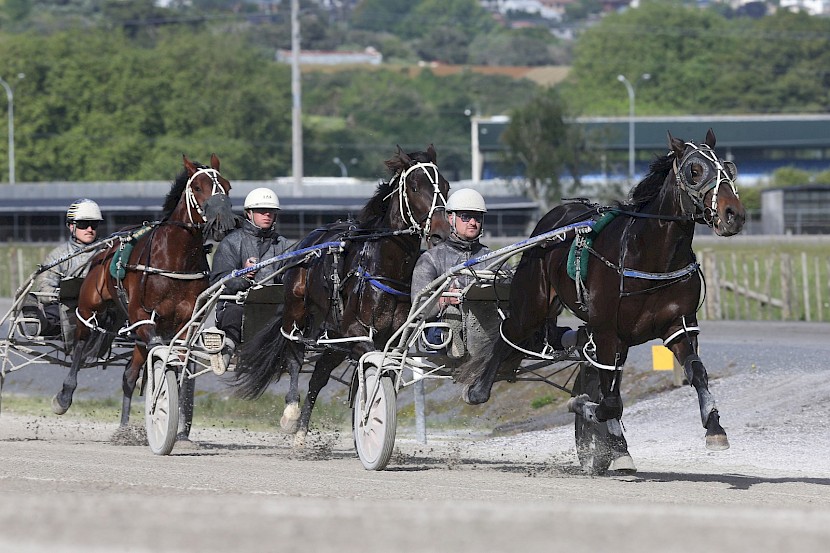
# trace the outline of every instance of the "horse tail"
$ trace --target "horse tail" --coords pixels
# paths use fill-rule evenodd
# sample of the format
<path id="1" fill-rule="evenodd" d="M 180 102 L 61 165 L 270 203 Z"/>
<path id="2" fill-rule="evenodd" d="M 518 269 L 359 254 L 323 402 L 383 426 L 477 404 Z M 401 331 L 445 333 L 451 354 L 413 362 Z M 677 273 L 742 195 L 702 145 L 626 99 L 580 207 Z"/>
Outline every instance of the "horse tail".
<path id="1" fill-rule="evenodd" d="M 282 316 L 277 316 L 272 318 L 254 337 L 243 344 L 238 353 L 236 379 L 231 385 L 235 388 L 236 395 L 244 399 L 256 399 L 260 397 L 271 383 L 279 380 L 285 370 L 285 358 L 284 351 L 288 342 L 280 330 L 282 325 Z"/>
<path id="2" fill-rule="evenodd" d="M 118 328 L 124 323 L 117 316 L 113 309 L 108 309 L 102 313 L 97 329 L 90 329 L 81 353 L 84 363 L 93 363 L 103 359 L 107 359 L 112 345 L 116 336 L 116 332 L 109 330 Z M 80 321 L 75 324 L 83 324 Z"/>
<path id="3" fill-rule="evenodd" d="M 493 336 L 494 339 L 490 340 L 480 348 L 458 367 L 453 374 L 454 381 L 461 384 L 471 384 L 478 380 L 487 368 L 487 361 L 492 357 L 495 339 Z"/>

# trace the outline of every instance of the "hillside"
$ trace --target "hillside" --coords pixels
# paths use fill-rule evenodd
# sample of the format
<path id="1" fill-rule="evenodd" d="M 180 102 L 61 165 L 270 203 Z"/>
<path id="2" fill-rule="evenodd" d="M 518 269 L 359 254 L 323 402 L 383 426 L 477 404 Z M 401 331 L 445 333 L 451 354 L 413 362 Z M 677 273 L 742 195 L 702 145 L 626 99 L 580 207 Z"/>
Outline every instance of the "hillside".
<path id="1" fill-rule="evenodd" d="M 428 70 L 440 77 L 467 72 L 471 72 L 483 75 L 500 75 L 507 76 L 517 79 L 528 79 L 542 86 L 552 86 L 564 81 L 571 68 L 567 66 L 543 66 L 539 67 L 521 66 L 453 65 L 433 62 L 415 65 L 385 64 L 381 65 L 355 64 L 329 65 L 318 65 L 308 64 L 301 67 L 302 72 L 336 73 L 341 71 L 364 70 L 391 70 L 399 72 L 405 72 L 411 76 L 416 76 L 422 72 Z"/>

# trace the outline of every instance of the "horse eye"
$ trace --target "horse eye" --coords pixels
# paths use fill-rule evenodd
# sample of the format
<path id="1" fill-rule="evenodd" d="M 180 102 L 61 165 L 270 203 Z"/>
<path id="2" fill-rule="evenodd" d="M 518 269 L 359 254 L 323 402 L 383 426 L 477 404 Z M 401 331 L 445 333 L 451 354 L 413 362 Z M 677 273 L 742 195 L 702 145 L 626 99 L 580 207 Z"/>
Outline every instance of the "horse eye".
<path id="1" fill-rule="evenodd" d="M 703 174 L 703 170 L 702 166 L 696 163 L 692 164 L 691 171 L 693 178 L 697 178 Z"/>

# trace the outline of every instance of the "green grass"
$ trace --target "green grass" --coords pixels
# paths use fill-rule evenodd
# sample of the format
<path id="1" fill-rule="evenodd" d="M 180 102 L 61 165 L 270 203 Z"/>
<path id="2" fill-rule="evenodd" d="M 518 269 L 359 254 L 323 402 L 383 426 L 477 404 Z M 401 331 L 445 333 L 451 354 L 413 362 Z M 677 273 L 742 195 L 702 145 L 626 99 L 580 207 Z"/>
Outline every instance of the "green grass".
<path id="1" fill-rule="evenodd" d="M 267 394 L 255 401 L 244 400 L 213 392 L 209 393 L 196 393 L 193 426 L 205 428 L 243 428 L 253 431 L 270 431 L 279 430 L 279 421 L 284 405 L 283 399 L 271 394 Z M 84 399 L 76 399 L 64 417 L 114 423 L 120 421 L 121 399 L 109 398 L 100 400 Z M 351 410 L 340 399 L 328 402 L 318 401 L 312 416 L 312 427 L 319 426 L 327 428 L 351 429 Z M 6 393 L 2 398 L 2 411 L 11 413 L 36 416 L 47 415 L 53 417 L 49 398 Z M 132 405 L 130 416 L 131 422 L 144 421 L 144 406 L 142 398 L 138 398 Z"/>
<path id="2" fill-rule="evenodd" d="M 790 242 L 757 242 L 736 244 L 725 239 L 713 242 L 698 251 L 698 258 L 702 261 L 702 254 L 716 254 L 719 278 L 723 281 L 735 282 L 759 293 L 765 293 L 767 286 L 771 296 L 780 299 L 784 297 L 782 285 L 782 274 L 788 265 L 791 275 L 789 289 L 790 316 L 785 316 L 784 309 L 774 306 L 767 306 L 729 290 L 720 289 L 720 305 L 723 319 L 742 320 L 807 320 L 807 308 L 805 304 L 805 276 L 802 257 L 806 257 L 806 286 L 811 321 L 830 321 L 830 244 L 823 242 L 794 241 Z M 713 275 L 705 267 L 709 289 L 707 293 L 712 294 Z M 817 287 L 821 295 L 820 302 L 817 293 Z"/>
<path id="3" fill-rule="evenodd" d="M 37 243 L 33 244 L 21 243 L 0 244 L 0 297 L 13 297 L 16 290 L 34 271 L 40 263 L 42 263 L 48 253 L 55 247 L 58 243 Z"/>
<path id="4" fill-rule="evenodd" d="M 530 404 L 533 409 L 539 409 L 552 404 L 557 400 L 551 395 L 544 395 L 542 396 L 536 397 L 531 400 Z"/>

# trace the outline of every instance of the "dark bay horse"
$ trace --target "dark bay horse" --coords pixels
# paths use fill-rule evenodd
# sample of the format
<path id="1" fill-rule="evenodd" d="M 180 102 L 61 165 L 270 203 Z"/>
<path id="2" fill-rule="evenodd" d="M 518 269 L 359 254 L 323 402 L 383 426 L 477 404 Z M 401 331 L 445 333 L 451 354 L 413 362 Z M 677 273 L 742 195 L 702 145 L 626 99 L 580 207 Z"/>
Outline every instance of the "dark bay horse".
<path id="1" fill-rule="evenodd" d="M 630 204 L 605 209 L 582 201 L 556 207 L 539 220 L 533 235 L 599 216 L 603 212 L 616 213 L 590 243 L 585 243 L 576 259 L 570 252 L 574 237 L 561 244 L 539 246 L 524 253 L 513 277 L 510 296 L 510 317 L 503 322 L 501 336 L 494 340 L 491 358 L 476 358 L 462 367 L 460 380 L 467 383 L 462 397 L 471 405 L 488 401 L 495 379 L 509 378 L 511 363 L 518 363 L 512 344 L 526 343 L 535 336 L 555 334 L 557 317 L 565 306 L 586 323 L 578 341 L 594 379 L 598 378 L 599 397 L 571 399 L 571 408 L 592 423 L 618 420 L 622 414 L 620 391 L 621 370 L 630 347 L 660 338 L 684 367 L 689 382 L 697 391 L 702 423 L 706 430 L 706 447 L 725 450 L 729 444 L 708 385 L 707 372 L 698 355 L 698 325 L 696 315 L 701 299 L 702 278 L 692 247 L 696 223 L 710 226 L 718 236 L 739 234 L 746 218 L 734 184 L 736 173 L 733 163 L 721 161 L 714 153 L 715 137 L 710 128 L 704 143 L 684 142 L 669 135 L 670 153 L 654 160 L 646 177 L 632 190 Z M 581 255 L 588 258 L 587 270 L 573 279 L 568 273 L 569 265 L 579 264 Z"/>
<path id="2" fill-rule="evenodd" d="M 197 296 L 208 287 L 208 266 L 204 245 L 206 239 L 220 240 L 236 223 L 228 196 L 231 185 L 219 172 L 220 160 L 213 153 L 210 167 L 195 163 L 183 156 L 184 168 L 177 176 L 163 204 L 164 217 L 160 222 L 144 225 L 130 233 L 131 240 L 103 251 L 94 257 L 79 293 L 77 313 L 78 319 L 70 371 L 60 392 L 53 398 L 52 407 L 55 414 L 63 414 L 69 409 L 77 383 L 77 374 L 85 358 L 93 356 L 107 335 L 111 337 L 122 321 L 128 320 L 131 334 L 137 338 L 132 357 L 125 370 L 122 383 L 123 397 L 120 425 L 128 425 L 132 395 L 149 350 L 169 339 L 190 319 Z M 115 277 L 111 268 L 116 255 L 123 255 L 123 273 Z"/>
<path id="3" fill-rule="evenodd" d="M 287 270 L 284 275 L 285 301 L 283 314 L 273 319 L 249 342 L 243 345 L 237 370 L 237 385 L 240 396 L 252 399 L 259 396 L 287 370 L 291 379 L 281 426 L 287 432 L 296 434 L 295 445 L 301 448 L 308 430 L 311 413 L 319 392 L 327 383 L 334 368 L 350 356 L 354 360 L 384 343 L 406 318 L 410 307 L 410 284 L 414 265 L 420 252 L 422 238 L 447 238 L 450 230 L 443 212 L 450 185 L 436 167 L 437 155 L 431 144 L 425 152 L 403 153 L 400 148 L 385 164 L 393 175 L 389 182 L 382 182 L 354 223 L 335 223 L 316 230 L 301 241 L 296 247 L 303 248 L 326 242 L 343 241 L 347 245 L 343 254 L 327 254 Z M 315 364 L 306 399 L 300 412 L 298 381 L 307 346 L 316 347 L 323 341 L 323 354 Z"/>

